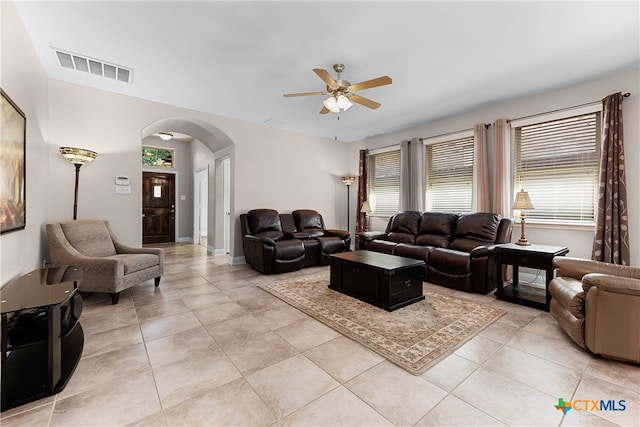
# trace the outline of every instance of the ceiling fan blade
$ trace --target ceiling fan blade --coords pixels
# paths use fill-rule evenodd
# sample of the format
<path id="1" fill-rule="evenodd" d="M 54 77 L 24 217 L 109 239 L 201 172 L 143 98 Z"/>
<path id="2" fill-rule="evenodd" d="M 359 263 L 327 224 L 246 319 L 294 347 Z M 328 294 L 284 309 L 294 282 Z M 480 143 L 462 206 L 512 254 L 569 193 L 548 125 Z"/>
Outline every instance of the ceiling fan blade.
<path id="1" fill-rule="evenodd" d="M 323 106 L 324 107 L 320 110 L 319 114 L 325 114 L 329 113 L 329 110 L 327 108 Z"/>
<path id="2" fill-rule="evenodd" d="M 313 69 L 313 70 L 327 85 L 329 88 L 334 89 L 338 87 L 338 85 L 334 79 L 331 76 L 328 71 L 327 71 L 323 69 Z"/>
<path id="3" fill-rule="evenodd" d="M 297 97 L 306 96 L 321 95 L 325 95 L 328 93 L 325 91 L 317 91 L 315 92 L 296 93 L 284 94 L 283 93 L 283 97 Z"/>
<path id="4" fill-rule="evenodd" d="M 348 87 L 347 91 L 351 92 L 380 86 L 387 85 L 392 83 L 392 79 L 386 75 L 381 77 L 369 80 L 354 84 Z"/>
<path id="5" fill-rule="evenodd" d="M 352 101 L 367 107 L 371 109 L 375 109 L 380 108 L 381 104 L 356 94 L 351 94 L 348 98 Z"/>

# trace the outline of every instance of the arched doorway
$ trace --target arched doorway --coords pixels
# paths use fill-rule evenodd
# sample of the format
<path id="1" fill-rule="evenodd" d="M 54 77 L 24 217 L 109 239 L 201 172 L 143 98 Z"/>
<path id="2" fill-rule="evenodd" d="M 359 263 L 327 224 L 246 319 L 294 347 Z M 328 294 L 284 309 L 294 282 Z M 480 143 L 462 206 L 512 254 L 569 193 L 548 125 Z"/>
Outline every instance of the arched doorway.
<path id="1" fill-rule="evenodd" d="M 205 223 L 207 230 L 205 239 L 208 252 L 214 254 L 233 253 L 233 248 L 227 248 L 226 241 L 234 242 L 232 237 L 227 240 L 228 235 L 233 235 L 233 226 L 225 220 L 226 215 L 233 219 L 233 173 L 228 174 L 228 186 L 223 185 L 224 165 L 233 166 L 234 144 L 224 132 L 208 123 L 192 118 L 165 118 L 152 123 L 141 130 L 141 145 L 165 143 L 157 134 L 164 132 L 190 136 L 189 149 L 183 150 L 180 145 L 174 145 L 183 151 L 177 151 L 175 160 L 176 188 L 175 202 L 176 216 L 176 241 L 181 242 L 188 241 L 198 244 L 201 238 L 199 231 Z M 196 198 L 195 171 L 208 169 L 207 192 L 207 209 L 200 209 L 196 207 Z M 196 208 L 200 213 L 206 211 L 207 219 L 196 226 L 197 216 Z M 227 203 L 225 203 L 225 187 L 229 192 Z"/>

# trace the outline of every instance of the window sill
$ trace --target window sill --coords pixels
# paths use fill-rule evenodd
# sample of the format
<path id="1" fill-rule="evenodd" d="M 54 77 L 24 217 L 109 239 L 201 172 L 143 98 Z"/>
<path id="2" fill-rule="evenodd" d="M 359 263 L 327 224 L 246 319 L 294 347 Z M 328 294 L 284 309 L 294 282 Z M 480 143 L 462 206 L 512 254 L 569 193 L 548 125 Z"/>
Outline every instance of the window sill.
<path id="1" fill-rule="evenodd" d="M 595 223 L 587 224 L 573 223 L 569 222 L 565 223 L 557 222 L 550 222 L 538 221 L 530 220 L 525 218 L 525 228 L 532 229 L 540 229 L 559 230 L 584 231 L 588 231 L 593 232 L 595 229 Z M 514 218 L 514 224 L 519 225 L 521 221 L 520 218 Z"/>

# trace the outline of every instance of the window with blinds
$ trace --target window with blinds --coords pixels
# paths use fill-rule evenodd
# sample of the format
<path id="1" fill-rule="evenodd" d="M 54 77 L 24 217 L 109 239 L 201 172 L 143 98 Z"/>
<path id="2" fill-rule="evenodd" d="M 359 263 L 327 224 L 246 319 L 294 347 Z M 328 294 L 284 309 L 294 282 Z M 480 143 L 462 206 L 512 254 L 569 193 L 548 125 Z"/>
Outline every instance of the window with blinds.
<path id="1" fill-rule="evenodd" d="M 431 144 L 425 146 L 425 207 L 427 211 L 468 212 L 472 210 L 473 168 L 473 159 L 474 137 L 472 136 Z"/>
<path id="2" fill-rule="evenodd" d="M 515 128 L 514 167 L 514 192 L 523 189 L 528 192 L 534 209 L 526 212 L 527 218 L 543 220 L 547 222 L 593 224 L 595 220 L 597 203 L 600 139 L 600 111 L 577 116 L 523 126 Z"/>
<path id="3" fill-rule="evenodd" d="M 394 150 L 381 153 L 373 154 L 369 155 L 369 200 L 372 210 L 373 215 L 389 216 L 395 214 L 399 209 L 400 187 L 400 150 Z"/>

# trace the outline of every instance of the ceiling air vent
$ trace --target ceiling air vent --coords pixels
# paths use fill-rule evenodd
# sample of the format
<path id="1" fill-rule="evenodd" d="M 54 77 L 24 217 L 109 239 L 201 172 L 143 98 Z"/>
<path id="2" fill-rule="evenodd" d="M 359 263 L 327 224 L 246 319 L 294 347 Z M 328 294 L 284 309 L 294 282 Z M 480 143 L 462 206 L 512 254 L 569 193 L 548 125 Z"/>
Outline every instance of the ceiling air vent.
<path id="1" fill-rule="evenodd" d="M 98 76 L 127 83 L 131 83 L 133 74 L 133 69 L 108 63 L 104 61 L 78 54 L 53 48 L 60 66 L 71 69 L 92 74 Z"/>

